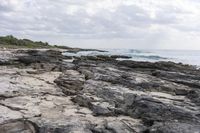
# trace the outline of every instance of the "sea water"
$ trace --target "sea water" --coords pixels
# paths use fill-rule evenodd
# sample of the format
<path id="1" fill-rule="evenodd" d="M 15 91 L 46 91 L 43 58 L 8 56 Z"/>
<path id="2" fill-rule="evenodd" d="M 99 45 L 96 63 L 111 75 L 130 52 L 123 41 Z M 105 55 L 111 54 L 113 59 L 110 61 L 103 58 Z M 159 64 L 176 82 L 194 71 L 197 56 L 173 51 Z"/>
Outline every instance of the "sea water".
<path id="1" fill-rule="evenodd" d="M 196 50 L 145 50 L 127 49 L 100 49 L 108 52 L 87 51 L 84 51 L 76 53 L 77 54 L 69 53 L 65 53 L 65 55 L 70 56 L 85 56 L 104 55 L 123 55 L 132 57 L 128 60 L 141 61 L 157 62 L 160 61 L 170 61 L 178 63 L 188 64 L 193 65 L 200 66 L 200 51 Z M 120 60 L 125 60 L 123 59 L 117 59 Z"/>

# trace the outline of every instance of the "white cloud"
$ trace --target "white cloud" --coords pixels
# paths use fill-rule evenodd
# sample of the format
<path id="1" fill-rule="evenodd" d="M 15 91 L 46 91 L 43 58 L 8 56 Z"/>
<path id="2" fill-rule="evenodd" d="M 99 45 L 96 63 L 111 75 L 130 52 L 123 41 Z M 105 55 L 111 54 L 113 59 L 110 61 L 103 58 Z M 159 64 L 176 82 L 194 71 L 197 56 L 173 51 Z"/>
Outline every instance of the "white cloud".
<path id="1" fill-rule="evenodd" d="M 0 0 L 0 35 L 12 34 L 16 36 L 25 38 L 26 37 L 37 40 L 49 41 L 53 43 L 60 44 L 60 43 L 73 46 L 86 47 L 86 46 L 93 47 L 110 47 L 143 48 L 180 48 L 200 49 L 200 39 L 198 39 L 200 32 L 200 1 L 196 0 L 127 0 L 55 0 Z"/>

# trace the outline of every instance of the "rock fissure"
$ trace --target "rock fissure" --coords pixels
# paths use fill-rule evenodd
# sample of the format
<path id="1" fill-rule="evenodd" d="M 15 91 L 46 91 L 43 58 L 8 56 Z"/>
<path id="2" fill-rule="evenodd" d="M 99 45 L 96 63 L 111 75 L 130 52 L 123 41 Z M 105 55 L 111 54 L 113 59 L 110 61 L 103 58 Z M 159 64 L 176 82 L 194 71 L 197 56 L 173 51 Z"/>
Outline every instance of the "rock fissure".
<path id="1" fill-rule="evenodd" d="M 27 50 L 15 52 L 11 50 L 6 54 L 12 54 L 5 63 L 0 59 L 1 64 L 0 69 L 0 133 L 19 133 L 23 132 L 32 133 L 74 133 L 78 132 L 85 133 L 145 133 L 143 132 L 156 133 L 160 132 L 163 133 L 199 133 L 200 129 L 200 104 L 199 77 L 200 71 L 195 69 L 193 66 L 178 64 L 170 62 L 159 62 L 155 63 L 128 61 L 117 61 L 115 56 L 111 57 L 103 56 L 87 56 L 74 58 L 73 62 L 65 61 L 69 58 L 64 57 L 60 51 L 48 50 Z"/>

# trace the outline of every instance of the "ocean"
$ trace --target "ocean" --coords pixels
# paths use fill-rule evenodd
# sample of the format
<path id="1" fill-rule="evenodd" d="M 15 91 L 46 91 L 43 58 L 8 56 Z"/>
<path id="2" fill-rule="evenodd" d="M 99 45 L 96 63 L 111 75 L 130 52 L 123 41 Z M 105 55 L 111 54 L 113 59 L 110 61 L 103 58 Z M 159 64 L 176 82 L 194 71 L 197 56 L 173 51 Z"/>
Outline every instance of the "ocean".
<path id="1" fill-rule="evenodd" d="M 102 50 L 106 50 L 107 52 L 88 51 L 86 51 L 78 52 L 77 54 L 69 53 L 65 53 L 65 55 L 72 56 L 78 56 L 97 55 L 123 55 L 130 56 L 131 58 L 127 60 L 142 61 L 156 62 L 161 61 L 170 61 L 178 63 L 188 64 L 198 66 L 196 67 L 200 67 L 200 51 L 196 50 L 145 50 L 127 49 L 100 49 Z M 125 60 L 123 59 L 117 59 L 120 60 Z"/>

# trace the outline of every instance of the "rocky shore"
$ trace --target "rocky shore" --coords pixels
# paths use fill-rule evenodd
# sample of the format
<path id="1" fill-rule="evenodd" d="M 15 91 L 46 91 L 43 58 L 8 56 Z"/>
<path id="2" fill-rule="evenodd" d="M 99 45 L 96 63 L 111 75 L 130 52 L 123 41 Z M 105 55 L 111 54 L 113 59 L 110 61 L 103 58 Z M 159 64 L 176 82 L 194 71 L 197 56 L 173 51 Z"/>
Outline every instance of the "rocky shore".
<path id="1" fill-rule="evenodd" d="M 200 71 L 193 66 L 178 64 L 171 62 L 159 62 L 155 63 L 143 62 L 138 62 L 126 60 L 121 61 L 115 60 L 120 56 L 96 56 L 68 57 L 62 55 L 62 50 L 16 50 L 0 50 L 0 133 L 200 133 Z"/>

